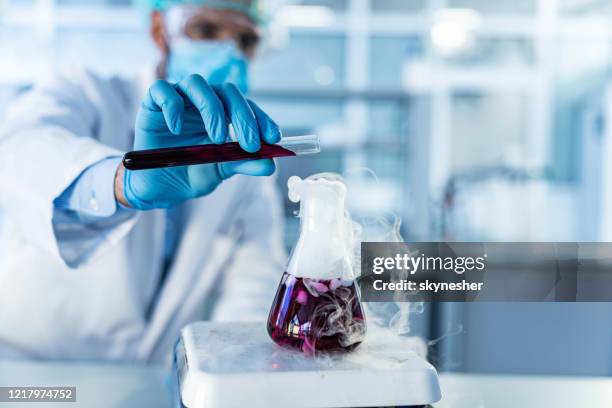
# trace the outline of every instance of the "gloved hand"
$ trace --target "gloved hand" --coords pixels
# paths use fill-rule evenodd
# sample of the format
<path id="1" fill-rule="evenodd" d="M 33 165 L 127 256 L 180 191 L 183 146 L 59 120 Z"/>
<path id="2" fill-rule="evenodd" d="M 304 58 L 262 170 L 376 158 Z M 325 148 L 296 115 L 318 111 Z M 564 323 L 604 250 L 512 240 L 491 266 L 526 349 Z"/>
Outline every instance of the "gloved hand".
<path id="1" fill-rule="evenodd" d="M 218 86 L 210 86 L 200 75 L 192 75 L 174 85 L 160 79 L 152 85 L 139 110 L 136 121 L 134 149 L 138 150 L 211 143 L 220 144 L 228 142 L 228 123 L 232 124 L 237 140 L 242 148 L 250 153 L 260 150 L 262 140 L 268 143 L 277 143 L 281 137 L 279 126 L 260 108 L 253 102 L 246 99 L 234 85 L 229 83 Z M 123 191 L 125 200 L 133 208 L 144 210 L 156 208 L 167 208 L 189 199 L 203 196 L 210 193 L 224 180 L 236 174 L 244 174 L 254 176 L 268 176 L 276 170 L 273 159 L 254 160 L 132 171 L 126 169 L 123 178 Z"/>

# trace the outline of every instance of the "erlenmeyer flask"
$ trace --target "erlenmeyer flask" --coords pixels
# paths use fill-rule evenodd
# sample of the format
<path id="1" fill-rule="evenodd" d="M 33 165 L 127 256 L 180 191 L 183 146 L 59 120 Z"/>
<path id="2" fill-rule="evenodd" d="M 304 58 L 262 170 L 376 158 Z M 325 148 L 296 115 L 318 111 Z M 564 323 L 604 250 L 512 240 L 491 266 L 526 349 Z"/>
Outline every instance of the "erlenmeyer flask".
<path id="1" fill-rule="evenodd" d="M 339 179 L 324 175 L 315 175 L 304 180 L 293 176 L 289 180 L 289 198 L 294 202 L 300 202 L 300 235 L 289 260 L 286 272 L 282 276 L 269 316 L 267 326 L 270 337 L 279 345 L 293 347 L 307 354 L 313 354 L 319 351 L 345 351 L 352 350 L 363 341 L 366 331 L 366 323 L 352 267 L 352 241 L 351 236 L 352 226 L 345 210 L 346 187 Z"/>

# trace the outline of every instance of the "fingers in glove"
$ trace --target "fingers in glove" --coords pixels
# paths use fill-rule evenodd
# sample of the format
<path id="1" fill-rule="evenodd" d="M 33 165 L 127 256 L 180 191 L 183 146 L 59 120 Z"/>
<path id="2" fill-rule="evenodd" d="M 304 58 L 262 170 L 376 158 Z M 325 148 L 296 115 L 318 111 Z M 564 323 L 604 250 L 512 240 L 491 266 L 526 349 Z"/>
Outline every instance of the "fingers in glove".
<path id="1" fill-rule="evenodd" d="M 268 115 L 264 110 L 259 107 L 256 103 L 249 99 L 247 99 L 247 102 L 254 113 L 257 121 L 260 132 L 260 137 L 267 143 L 271 144 L 278 143 L 282 138 L 281 131 L 279 127 Z"/>
<path id="2" fill-rule="evenodd" d="M 168 129 L 174 134 L 181 134 L 183 123 L 184 104 L 183 99 L 175 89 L 167 82 L 163 80 L 157 80 L 149 89 L 149 91 L 143 102 L 143 108 L 149 110 L 157 111 L 161 110 Z"/>
<path id="3" fill-rule="evenodd" d="M 259 150 L 261 146 L 260 133 L 257 120 L 253 111 L 245 98 L 235 85 L 228 83 L 216 86 L 212 86 L 221 101 L 229 117 L 235 132 L 237 140 L 240 145 L 245 151 L 253 153 Z"/>
<path id="4" fill-rule="evenodd" d="M 215 92 L 202 76 L 196 74 L 192 74 L 175 85 L 179 92 L 187 98 L 195 107 L 199 112 L 202 118 L 204 125 L 206 131 L 213 143 L 220 144 L 226 142 L 228 135 L 228 129 L 227 116 L 223 104 Z"/>
<path id="5" fill-rule="evenodd" d="M 274 160 L 270 159 L 263 159 L 259 160 L 253 160 L 230 162 L 220 163 L 216 163 L 219 174 L 222 179 L 226 179 L 234 175 L 239 174 L 254 176 L 268 176 L 274 173 L 276 166 Z"/>

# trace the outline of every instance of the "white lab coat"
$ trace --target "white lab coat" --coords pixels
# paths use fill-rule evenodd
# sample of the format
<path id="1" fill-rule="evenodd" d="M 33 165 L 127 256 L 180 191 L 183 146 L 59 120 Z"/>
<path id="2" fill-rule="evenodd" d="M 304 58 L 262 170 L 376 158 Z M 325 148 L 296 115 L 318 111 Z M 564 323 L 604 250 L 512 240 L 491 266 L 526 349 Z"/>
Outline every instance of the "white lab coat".
<path id="1" fill-rule="evenodd" d="M 217 320 L 264 320 L 282 272 L 285 256 L 282 248 L 280 200 L 272 178 L 236 176 L 223 183 L 211 195 L 184 203 L 180 208 L 184 221 L 174 260 L 158 297 L 155 292 L 162 269 L 166 215 L 164 210 L 137 213 L 110 225 L 89 226 L 52 223 L 54 201 L 85 168 L 107 157 L 120 155 L 132 145 L 134 117 L 145 88 L 136 81 L 102 78 L 89 72 L 76 71 L 43 82 L 10 107 L 7 120 L 0 129 L 0 357 L 153 362 L 168 361 L 181 327 L 207 314 Z"/>

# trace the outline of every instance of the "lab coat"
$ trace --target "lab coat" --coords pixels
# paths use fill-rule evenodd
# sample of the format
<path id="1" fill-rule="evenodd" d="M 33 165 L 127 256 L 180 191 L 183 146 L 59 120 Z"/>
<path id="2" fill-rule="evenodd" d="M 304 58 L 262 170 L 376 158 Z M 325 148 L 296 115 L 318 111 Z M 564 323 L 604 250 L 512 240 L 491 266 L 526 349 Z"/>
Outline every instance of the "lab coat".
<path id="1" fill-rule="evenodd" d="M 90 72 L 74 71 L 46 80 L 11 106 L 0 131 L 0 358 L 26 358 L 155 362 L 169 361 L 173 346 L 183 326 L 204 316 L 217 320 L 264 320 L 283 270 L 285 255 L 282 248 L 281 203 L 272 178 L 236 176 L 223 183 L 210 195 L 180 205 L 180 234 L 173 260 L 163 284 L 159 285 L 164 260 L 165 210 L 143 212 L 129 211 L 116 221 L 91 224 L 64 223 L 56 218 L 53 201 L 88 167 L 106 158 L 121 155 L 132 147 L 134 119 L 141 99 L 147 88 L 142 83 L 118 78 L 103 78 Z"/>

